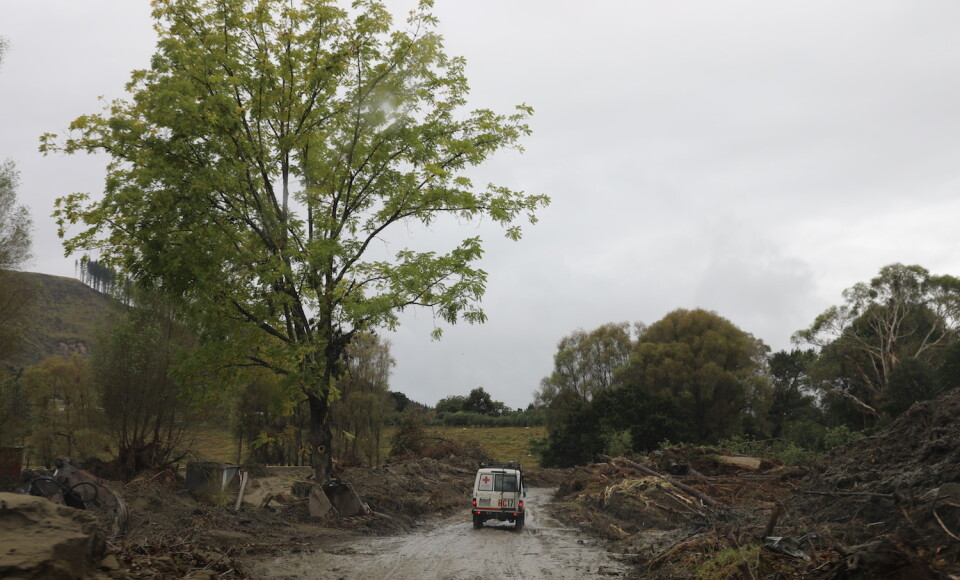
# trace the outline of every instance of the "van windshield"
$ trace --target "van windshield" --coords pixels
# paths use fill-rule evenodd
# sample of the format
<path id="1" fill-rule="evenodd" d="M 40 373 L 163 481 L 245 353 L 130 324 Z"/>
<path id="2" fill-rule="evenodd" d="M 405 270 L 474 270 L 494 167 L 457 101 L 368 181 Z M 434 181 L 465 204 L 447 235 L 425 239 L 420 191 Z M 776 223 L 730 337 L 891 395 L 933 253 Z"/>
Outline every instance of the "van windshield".
<path id="1" fill-rule="evenodd" d="M 504 492 L 517 492 L 517 479 L 516 475 L 500 474 L 495 475 L 495 485 L 494 490 Z"/>

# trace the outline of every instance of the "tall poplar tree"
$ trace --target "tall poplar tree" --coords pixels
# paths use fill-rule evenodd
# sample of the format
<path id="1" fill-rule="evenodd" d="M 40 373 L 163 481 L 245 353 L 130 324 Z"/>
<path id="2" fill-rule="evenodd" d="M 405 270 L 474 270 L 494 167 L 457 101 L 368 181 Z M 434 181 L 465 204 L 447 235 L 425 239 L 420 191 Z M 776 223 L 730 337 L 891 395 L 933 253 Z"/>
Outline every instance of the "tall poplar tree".
<path id="1" fill-rule="evenodd" d="M 330 0 L 154 0 L 153 5 L 159 41 L 149 69 L 134 72 L 128 88 L 132 98 L 111 103 L 103 113 L 76 118 L 66 139 L 45 135 L 41 148 L 70 152 L 106 152 L 111 158 L 103 196 L 95 200 L 79 193 L 58 199 L 57 215 L 62 229 L 78 223 L 83 229 L 64 240 L 66 251 L 96 251 L 107 264 L 133 281 L 184 299 L 204 342 L 206 363 L 264 366 L 294 382 L 310 404 L 311 460 L 318 482 L 327 479 L 331 463 L 330 401 L 342 371 L 345 348 L 359 331 L 397 325 L 399 312 L 410 306 L 428 307 L 443 321 L 480 323 L 486 318 L 478 302 L 485 291 L 486 273 L 476 265 L 482 254 L 481 240 L 473 236 L 441 252 L 401 249 L 390 255 L 380 241 L 393 230 L 428 225 L 447 215 L 463 221 L 485 218 L 503 224 L 509 237 L 520 238 L 517 219 L 534 215 L 549 199 L 498 186 L 476 187 L 464 172 L 528 134 L 529 106 L 505 115 L 486 110 L 465 111 L 467 88 L 463 59 L 445 56 L 429 1 L 423 1 L 398 28 L 381 2 L 360 0 L 346 10 Z"/>
<path id="2" fill-rule="evenodd" d="M 21 342 L 17 326 L 28 314 L 32 299 L 35 293 L 34 285 L 10 271 L 20 267 L 31 258 L 31 242 L 30 235 L 32 224 L 28 208 L 18 202 L 19 173 L 14 162 L 10 160 L 0 161 L 0 360 L 7 359 L 19 351 Z M 2 65 L 7 48 L 9 44 L 5 38 L 0 37 L 0 65 Z"/>
<path id="3" fill-rule="evenodd" d="M 22 264 L 31 257 L 31 247 L 30 232 L 32 225 L 28 209 L 17 201 L 17 191 L 19 184 L 19 173 L 12 159 L 0 162 L 0 271 L 18 268 Z M 5 53 L 9 44 L 5 38 L 0 37 L 0 65 L 3 64 Z"/>

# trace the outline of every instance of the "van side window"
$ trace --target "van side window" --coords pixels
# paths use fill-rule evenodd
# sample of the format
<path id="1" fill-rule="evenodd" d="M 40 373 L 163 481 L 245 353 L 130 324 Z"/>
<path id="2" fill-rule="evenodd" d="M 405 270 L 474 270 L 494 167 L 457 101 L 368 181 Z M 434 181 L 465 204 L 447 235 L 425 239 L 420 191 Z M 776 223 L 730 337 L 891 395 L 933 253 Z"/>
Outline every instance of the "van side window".
<path id="1" fill-rule="evenodd" d="M 517 479 L 516 475 L 500 474 L 495 475 L 495 486 L 493 490 L 503 492 L 517 492 Z"/>

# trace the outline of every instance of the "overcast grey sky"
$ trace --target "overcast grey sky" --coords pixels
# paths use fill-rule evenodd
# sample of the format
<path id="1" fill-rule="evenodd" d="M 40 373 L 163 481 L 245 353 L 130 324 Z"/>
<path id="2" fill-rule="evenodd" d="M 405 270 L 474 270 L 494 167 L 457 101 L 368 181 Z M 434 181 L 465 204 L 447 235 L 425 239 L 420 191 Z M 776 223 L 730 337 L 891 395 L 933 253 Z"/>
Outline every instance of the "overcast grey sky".
<path id="1" fill-rule="evenodd" d="M 434 323 L 428 312 L 406 313 L 400 331 L 390 336 L 397 364 L 391 386 L 424 404 L 480 386 L 512 407 L 527 406 L 541 378 L 550 373 L 556 341 L 575 329 L 622 321 L 653 323 L 677 307 L 712 309 L 776 349 L 790 348 L 789 337 L 827 307 L 840 302 L 842 289 L 870 278 L 889 262 L 917 263 L 936 273 L 959 275 L 960 202 L 960 3 L 953 0 L 897 1 L 703 1 L 437 0 L 436 9 L 448 54 L 465 56 L 473 106 L 504 110 L 523 102 L 536 109 L 525 153 L 503 153 L 476 173 L 478 179 L 551 196 L 553 203 L 518 244 L 503 239 L 497 227 L 440 225 L 409 243 L 424 247 L 460 236 L 481 235 L 488 244 L 483 266 L 489 273 L 486 325 L 448 327 L 439 343 L 428 337 Z M 131 70 L 148 67 L 154 41 L 148 2 L 129 0 L 0 0 L 0 34 L 11 43 L 0 73 L 0 159 L 13 158 L 21 172 L 21 200 L 32 208 L 36 257 L 26 270 L 73 277 L 74 258 L 64 258 L 50 215 L 54 198 L 73 191 L 100 192 L 105 160 L 88 157 L 42 157 L 37 151 L 39 134 L 63 131 L 76 116 L 100 111 L 98 96 L 120 97 Z M 401 15 L 414 5 L 412 0 L 394 0 L 387 3 Z"/>

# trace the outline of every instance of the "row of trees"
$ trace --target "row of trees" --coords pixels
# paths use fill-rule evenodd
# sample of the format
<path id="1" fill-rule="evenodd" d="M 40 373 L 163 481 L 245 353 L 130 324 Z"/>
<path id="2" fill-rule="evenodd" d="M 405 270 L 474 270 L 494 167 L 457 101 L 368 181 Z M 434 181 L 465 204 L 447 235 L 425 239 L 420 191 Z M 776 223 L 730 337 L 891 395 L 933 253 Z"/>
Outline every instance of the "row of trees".
<path id="1" fill-rule="evenodd" d="M 117 290 L 114 286 L 117 280 L 116 273 L 108 266 L 97 260 L 89 259 L 79 260 L 75 262 L 75 270 L 77 277 L 81 282 L 102 293 L 108 294 L 112 294 Z"/>
<path id="2" fill-rule="evenodd" d="M 510 409 L 501 401 L 496 401 L 482 386 L 471 390 L 468 395 L 453 395 L 439 399 L 433 411 L 432 422 L 437 425 L 467 427 L 526 427 L 543 425 L 546 416 L 542 408 L 531 404 L 527 409 Z"/>
<path id="3" fill-rule="evenodd" d="M 896 417 L 914 403 L 960 385 L 960 338 L 956 314 L 960 309 L 960 287 L 951 276 L 933 276 L 921 267 L 895 264 L 882 269 L 876 278 L 845 291 L 845 305 L 830 308 L 794 339 L 817 343 L 818 347 L 771 353 L 765 344 L 717 314 L 701 310 L 675 310 L 653 325 L 606 324 L 589 332 L 578 330 L 558 343 L 554 371 L 543 380 L 532 408 L 510 412 L 482 388 L 439 400 L 432 415 L 440 425 L 537 424 L 545 418 L 550 433 L 543 458 L 547 464 L 562 465 L 587 461 L 600 451 L 652 449 L 666 440 L 709 444 L 740 435 L 789 441 L 805 449 L 824 448 L 833 429 L 860 430 L 876 427 Z M 245 441 L 256 460 L 273 463 L 305 463 L 309 414 L 305 398 L 296 399 L 297 387 L 272 373 L 247 368 L 245 380 L 229 389 L 189 365 L 176 364 L 196 349 L 196 337 L 180 321 L 177 309 L 158 297 L 139 296 L 134 307 L 126 307 L 93 349 L 93 359 L 52 357 L 4 383 L 0 439 L 21 436 L 29 429 L 42 461 L 49 462 L 56 453 L 95 454 L 108 446 L 116 450 L 122 473 L 129 475 L 172 459 L 192 410 L 232 407 L 240 446 Z M 388 388 L 392 360 L 388 343 L 368 333 L 353 339 L 342 362 L 346 371 L 337 381 L 329 419 L 334 455 L 370 464 L 380 463 L 384 428 L 394 417 L 399 404 L 416 405 Z"/>
<path id="4" fill-rule="evenodd" d="M 552 374 L 544 379 L 534 398 L 548 409 L 547 425 L 550 434 L 543 461 L 549 465 L 566 465 L 586 461 L 609 445 L 621 445 L 626 441 L 639 450 L 649 448 L 664 440 L 706 442 L 757 427 L 763 415 L 769 387 L 761 378 L 766 346 L 715 313 L 699 310 L 676 310 L 652 325 L 606 324 L 590 332 L 577 331 L 559 342 Z"/>
<path id="5" fill-rule="evenodd" d="M 448 396 L 439 400 L 435 407 L 436 412 L 440 414 L 471 413 L 496 417 L 508 412 L 506 405 L 502 402 L 493 400 L 490 394 L 480 386 L 471 390 L 467 396 L 457 395 Z"/>
<path id="6" fill-rule="evenodd" d="M 113 455 L 117 476 L 128 479 L 145 469 L 156 469 L 182 458 L 189 452 L 196 427 L 232 422 L 239 447 L 237 456 L 275 464 L 304 464 L 309 461 L 307 403 L 292 386 L 275 375 L 256 368 L 248 368 L 243 381 L 229 385 L 216 383 L 217 377 L 183 364 L 197 348 L 197 338 L 182 321 L 177 309 L 157 295 L 138 294 L 132 306 L 121 306 L 92 346 L 90 359 L 77 354 L 68 357 L 54 355 L 0 382 L 0 443 L 24 443 L 28 437 L 33 459 L 48 466 L 60 453 L 85 459 Z M 394 363 L 387 342 L 367 333 L 352 340 L 344 364 L 346 371 L 336 383 L 329 423 L 334 436 L 332 454 L 344 459 L 373 464 L 380 463 L 387 415 L 396 412 L 398 397 L 388 391 L 389 372 Z"/>
<path id="7" fill-rule="evenodd" d="M 827 309 L 806 329 L 796 332 L 794 340 L 801 348 L 771 353 L 765 344 L 717 314 L 701 310 L 676 310 L 652 325 L 607 324 L 589 332 L 579 330 L 559 341 L 552 374 L 542 380 L 535 400 L 547 409 L 548 438 L 544 459 L 546 464 L 565 465 L 587 461 L 603 450 L 621 449 L 650 450 L 665 440 L 709 444 L 733 437 L 773 438 L 811 450 L 822 449 L 833 433 L 870 430 L 895 418 L 915 402 L 932 398 L 942 391 L 960 386 L 960 281 L 951 276 L 934 276 L 922 267 L 893 264 L 882 268 L 877 277 L 844 291 L 844 304 Z"/>
<path id="8" fill-rule="evenodd" d="M 77 354 L 68 357 L 54 355 L 3 381 L 4 399 L 9 403 L 0 418 L 0 442 L 24 442 L 28 435 L 37 461 L 48 466 L 59 453 L 88 459 L 108 451 L 116 458 L 117 472 L 124 477 L 131 477 L 144 468 L 160 466 L 172 461 L 186 428 L 191 424 L 191 410 L 183 380 L 174 377 L 173 370 L 180 353 L 193 346 L 192 335 L 158 302 L 141 301 L 139 308 L 122 310 L 106 325 L 111 329 L 98 338 L 89 359 Z"/>

